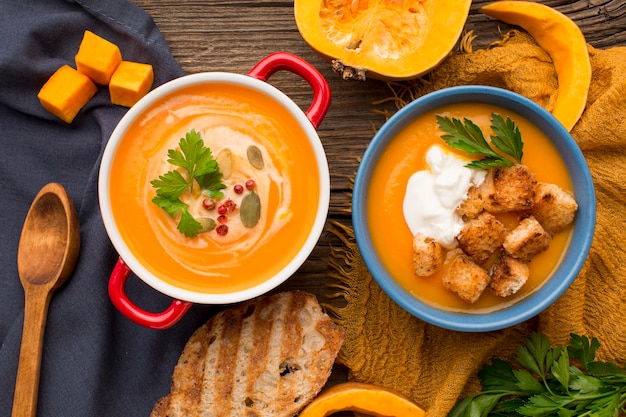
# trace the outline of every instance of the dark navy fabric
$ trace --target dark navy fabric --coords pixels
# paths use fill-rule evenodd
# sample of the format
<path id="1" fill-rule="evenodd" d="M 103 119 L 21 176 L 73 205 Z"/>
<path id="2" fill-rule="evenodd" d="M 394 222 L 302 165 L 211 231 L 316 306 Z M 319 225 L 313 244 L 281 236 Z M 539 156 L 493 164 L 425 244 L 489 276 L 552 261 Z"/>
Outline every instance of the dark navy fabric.
<path id="1" fill-rule="evenodd" d="M 16 259 L 21 228 L 32 199 L 47 182 L 58 182 L 66 188 L 77 209 L 81 231 L 81 250 L 75 271 L 67 283 L 55 293 L 51 301 L 45 333 L 37 416 L 42 417 L 148 416 L 156 400 L 167 393 L 174 366 L 190 334 L 210 316 L 210 307 L 196 306 L 174 327 L 160 331 L 147 329 L 133 323 L 115 309 L 107 295 L 107 282 L 117 256 L 105 232 L 98 205 L 97 188 L 99 161 L 110 134 L 127 109 L 110 103 L 108 91 L 104 86 L 69 125 L 44 110 L 36 97 L 39 89 L 56 69 L 65 64 L 75 66 L 74 58 L 85 30 L 89 30 L 119 45 L 124 59 L 152 64 L 155 71 L 155 86 L 182 75 L 182 70 L 173 58 L 161 34 L 148 14 L 126 0 L 0 0 L 0 221 L 0 417 L 10 416 L 23 326 L 24 294 L 18 277 Z M 127 288 L 132 299 L 145 309 L 155 311 L 163 310 L 172 301 L 131 275 Z"/>

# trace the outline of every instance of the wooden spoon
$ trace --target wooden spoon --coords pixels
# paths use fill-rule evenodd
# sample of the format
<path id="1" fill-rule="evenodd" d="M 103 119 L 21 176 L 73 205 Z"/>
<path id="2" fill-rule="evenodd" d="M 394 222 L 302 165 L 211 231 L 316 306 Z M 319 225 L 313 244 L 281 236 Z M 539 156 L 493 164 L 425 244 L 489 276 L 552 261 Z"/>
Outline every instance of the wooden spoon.
<path id="1" fill-rule="evenodd" d="M 78 256 L 80 245 L 79 225 L 74 205 L 63 187 L 56 183 L 50 183 L 43 187 L 35 198 L 27 214 L 19 242 L 17 261 L 18 271 L 25 295 L 24 323 L 12 412 L 12 416 L 30 417 L 36 414 L 44 331 L 49 303 L 53 292 L 65 282 L 73 270 Z"/>

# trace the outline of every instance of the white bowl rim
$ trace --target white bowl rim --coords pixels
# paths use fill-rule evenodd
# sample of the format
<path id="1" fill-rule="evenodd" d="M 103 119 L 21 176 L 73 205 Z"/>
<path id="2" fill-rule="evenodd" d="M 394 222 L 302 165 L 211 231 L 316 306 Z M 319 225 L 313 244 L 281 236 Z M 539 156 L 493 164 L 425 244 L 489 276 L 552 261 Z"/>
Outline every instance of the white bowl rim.
<path id="1" fill-rule="evenodd" d="M 98 192 L 100 209 L 106 231 L 112 244 L 120 257 L 137 277 L 156 290 L 175 299 L 201 304 L 229 304 L 247 300 L 268 292 L 280 285 L 295 273 L 306 260 L 313 250 L 325 226 L 330 203 L 330 177 L 328 164 L 325 152 L 316 130 L 301 108 L 282 92 L 269 83 L 247 75 L 217 71 L 191 74 L 171 80 L 152 90 L 131 108 L 120 121 L 112 133 L 103 153 L 99 171 Z M 314 150 L 320 179 L 320 196 L 316 211 L 316 216 L 309 235 L 295 257 L 277 274 L 268 280 L 246 289 L 225 293 L 214 293 L 195 291 L 181 288 L 164 281 L 150 272 L 133 254 L 122 238 L 115 224 L 108 196 L 110 191 L 110 173 L 112 162 L 120 142 L 129 126 L 147 110 L 156 101 L 189 86 L 211 84 L 231 84 L 247 87 L 265 94 L 276 100 L 294 117 L 305 133 Z"/>
<path id="2" fill-rule="evenodd" d="M 378 131 L 364 153 L 356 173 L 352 202 L 352 218 L 356 242 L 364 261 L 372 276 L 392 300 L 413 315 L 429 323 L 452 330 L 472 332 L 499 330 L 520 323 L 537 315 L 560 297 L 576 278 L 589 252 L 594 233 L 596 212 L 595 192 L 590 172 L 580 148 L 563 125 L 542 107 L 531 100 L 512 91 L 490 86 L 468 85 L 447 88 L 433 92 L 418 98 L 396 112 Z M 419 113 L 460 101 L 489 103 L 501 106 L 520 114 L 535 124 L 543 131 L 547 130 L 562 138 L 562 142 L 554 143 L 564 159 L 569 160 L 568 169 L 573 182 L 579 207 L 569 248 L 561 264 L 569 267 L 566 272 L 559 268 L 547 282 L 523 299 L 508 307 L 490 313 L 465 313 L 442 310 L 423 301 L 412 295 L 393 279 L 382 264 L 369 240 L 364 203 L 367 199 L 367 185 L 378 156 L 393 136 Z M 530 115 L 525 113 L 524 108 L 530 109 Z"/>

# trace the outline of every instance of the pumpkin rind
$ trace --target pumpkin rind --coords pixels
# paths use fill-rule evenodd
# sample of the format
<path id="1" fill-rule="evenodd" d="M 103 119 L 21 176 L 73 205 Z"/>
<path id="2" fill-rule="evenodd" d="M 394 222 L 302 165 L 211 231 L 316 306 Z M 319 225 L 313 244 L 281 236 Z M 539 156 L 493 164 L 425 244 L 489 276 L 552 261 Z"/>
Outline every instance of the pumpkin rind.
<path id="1" fill-rule="evenodd" d="M 591 65 L 585 38 L 581 30 L 569 17 L 546 5 L 527 1 L 499 1 L 479 8 L 479 12 L 513 25 L 519 26 L 527 31 L 550 56 L 557 72 L 558 88 L 558 95 L 551 113 L 563 124 L 566 129 L 571 130 L 577 122 L 585 109 L 589 87 L 591 80 Z"/>
<path id="2" fill-rule="evenodd" d="M 468 16 L 471 0 L 407 0 L 403 1 L 381 0 L 294 0 L 294 15 L 299 32 L 310 47 L 329 60 L 339 61 L 343 66 L 367 72 L 368 77 L 386 80 L 403 80 L 416 78 L 430 71 L 448 56 L 459 39 Z"/>

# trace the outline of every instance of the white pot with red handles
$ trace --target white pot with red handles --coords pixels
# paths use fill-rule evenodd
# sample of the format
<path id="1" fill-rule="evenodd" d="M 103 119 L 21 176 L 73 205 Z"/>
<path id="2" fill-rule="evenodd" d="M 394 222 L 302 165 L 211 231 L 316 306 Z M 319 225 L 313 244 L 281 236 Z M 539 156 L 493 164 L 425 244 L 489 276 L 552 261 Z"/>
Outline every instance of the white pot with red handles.
<path id="1" fill-rule="evenodd" d="M 140 325 L 155 329 L 169 328 L 181 319 L 193 303 L 208 304 L 229 304 L 250 299 L 274 289 L 295 273 L 308 257 L 315 246 L 324 227 L 327 216 L 330 196 L 330 183 L 327 159 L 321 142 L 316 130 L 327 113 L 331 99 L 329 86 L 323 76 L 309 63 L 291 53 L 277 52 L 264 57 L 246 75 L 221 72 L 210 72 L 187 75 L 166 83 L 150 92 L 129 110 L 113 132 L 104 152 L 100 168 L 99 187 L 99 200 L 105 229 L 119 257 L 110 277 L 108 291 L 114 306 L 127 317 Z M 306 239 L 290 262 L 271 278 L 253 287 L 228 293 L 200 292 L 178 287 L 156 276 L 146 264 L 134 254 L 120 232 L 113 215 L 110 201 L 112 165 L 121 140 L 132 124 L 156 102 L 189 86 L 224 82 L 233 83 L 268 95 L 280 103 L 298 123 L 314 150 L 320 187 L 317 207 L 310 207 L 316 210 L 315 218 Z M 174 298 L 171 304 L 165 311 L 151 312 L 140 308 L 126 295 L 125 284 L 132 272 L 152 288 Z M 282 92 L 268 83 L 268 79 L 278 71 L 288 71 L 304 79 L 310 86 L 313 92 L 312 102 L 305 112 Z"/>

